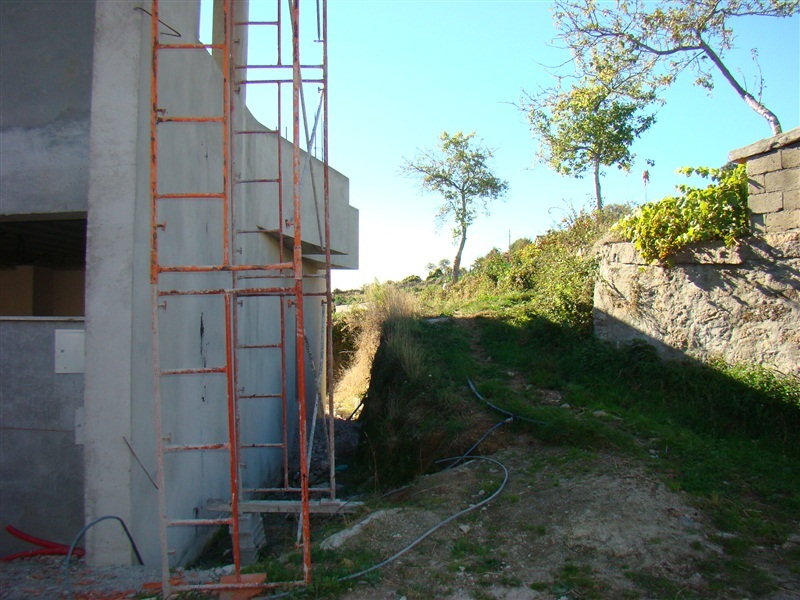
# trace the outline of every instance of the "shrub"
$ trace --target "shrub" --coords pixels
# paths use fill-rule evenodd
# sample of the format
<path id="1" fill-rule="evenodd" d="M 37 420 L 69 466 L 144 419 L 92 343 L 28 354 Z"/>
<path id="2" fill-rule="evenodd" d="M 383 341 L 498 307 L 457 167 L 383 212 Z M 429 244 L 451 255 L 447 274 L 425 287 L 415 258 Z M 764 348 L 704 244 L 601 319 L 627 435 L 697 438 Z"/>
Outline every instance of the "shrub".
<path id="1" fill-rule="evenodd" d="M 506 254 L 494 249 L 474 263 L 472 271 L 461 280 L 456 291 L 464 300 L 499 295 L 512 310 L 543 316 L 557 323 L 575 328 L 583 332 L 591 331 L 593 292 L 597 263 L 593 246 L 621 216 L 630 211 L 626 206 L 611 205 L 600 211 L 568 210 L 567 215 L 558 225 L 533 241 L 524 238 L 516 241 Z"/>
<path id="2" fill-rule="evenodd" d="M 683 184 L 676 186 L 682 195 L 665 197 L 660 201 L 643 205 L 631 215 L 620 220 L 616 228 L 624 237 L 635 244 L 636 248 L 645 259 L 652 262 L 665 261 L 679 250 L 692 243 L 722 240 L 729 246 L 735 245 L 738 239 L 749 234 L 749 227 L 747 207 L 747 179 L 745 165 L 729 166 L 720 169 L 704 168 L 682 168 L 677 171 L 687 177 L 694 174 L 713 181 L 706 188 L 698 188 Z"/>

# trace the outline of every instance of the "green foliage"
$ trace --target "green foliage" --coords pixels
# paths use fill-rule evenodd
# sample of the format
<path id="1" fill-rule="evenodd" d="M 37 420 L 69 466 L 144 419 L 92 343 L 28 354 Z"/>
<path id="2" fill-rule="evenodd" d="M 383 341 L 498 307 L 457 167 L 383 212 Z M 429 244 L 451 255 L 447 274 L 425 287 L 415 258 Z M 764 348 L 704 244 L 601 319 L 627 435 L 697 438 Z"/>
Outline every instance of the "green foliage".
<path id="1" fill-rule="evenodd" d="M 644 205 L 618 223 L 617 228 L 626 238 L 634 243 L 641 254 L 647 261 L 664 261 L 681 249 L 692 243 L 722 240 L 729 246 L 735 245 L 737 240 L 749 234 L 749 224 L 747 208 L 747 176 L 744 164 L 720 169 L 704 168 L 682 168 L 678 172 L 687 176 L 695 174 L 714 182 L 702 189 L 684 184 L 677 186 L 682 196 L 669 196 L 659 201 Z"/>
<path id="2" fill-rule="evenodd" d="M 360 418 L 364 440 L 359 449 L 359 465 L 369 470 L 376 487 L 401 483 L 432 468 L 436 459 L 455 455 L 468 449 L 457 444 L 458 434 L 465 424 L 458 418 L 462 413 L 460 406 L 464 401 L 460 390 L 474 364 L 462 330 L 453 322 L 430 324 L 422 320 L 407 318 L 390 318 L 384 323 L 381 343 L 376 353 L 363 412 Z M 449 415 L 454 422 L 446 420 Z"/>
<path id="3" fill-rule="evenodd" d="M 754 545 L 772 544 L 788 535 L 787 518 L 800 510 L 800 379 L 750 365 L 662 361 L 653 347 L 640 341 L 619 347 L 537 318 L 522 324 L 505 318 L 486 318 L 479 321 L 483 345 L 497 369 L 511 369 L 524 374 L 528 381 L 537 387 L 562 390 L 565 400 L 573 406 L 615 414 L 626 424 L 618 433 L 648 440 L 651 464 L 662 467 L 670 487 L 695 495 L 710 511 L 718 525 L 749 540 Z M 595 448 L 601 439 L 614 440 L 596 430 L 576 428 L 571 422 L 560 422 L 557 426 L 537 429 L 537 437 L 551 443 L 580 445 L 582 439 L 592 439 Z M 616 449 L 625 450 L 627 446 L 614 442 Z M 552 438 L 553 429 L 562 435 Z"/>
<path id="4" fill-rule="evenodd" d="M 475 220 L 481 211 L 488 213 L 488 202 L 504 197 L 509 184 L 493 174 L 488 164 L 494 152 L 490 149 L 472 144 L 475 132 L 465 134 L 460 131 L 452 135 L 445 131 L 440 136 L 440 141 L 436 151 L 424 151 L 414 160 L 405 160 L 401 168 L 404 173 L 419 179 L 423 190 L 435 192 L 444 197 L 444 202 L 439 208 L 436 219 L 441 224 L 450 219 L 454 222 L 452 233 L 454 240 L 461 240 L 454 260 L 452 273 L 454 282 L 458 281 L 461 258 L 468 228 Z"/>
<path id="5" fill-rule="evenodd" d="M 630 148 L 633 142 L 655 122 L 655 115 L 640 115 L 642 111 L 653 98 L 649 96 L 631 100 L 618 100 L 613 91 L 602 85 L 584 83 L 567 91 L 549 90 L 535 98 L 529 98 L 529 104 L 525 108 L 534 136 L 541 142 L 537 157 L 560 174 L 579 178 L 590 170 L 594 175 L 597 209 L 602 208 L 602 198 L 600 190 L 600 167 L 614 165 L 625 171 L 629 171 L 633 157 Z"/>
<path id="6" fill-rule="evenodd" d="M 656 91 L 672 84 L 680 73 L 687 71 L 694 73 L 696 84 L 708 90 L 714 87 L 714 74 L 721 74 L 747 104 L 768 121 L 775 135 L 781 132 L 778 118 L 762 104 L 760 90 L 764 88 L 759 72 L 756 78 L 757 96 L 747 91 L 747 82 L 738 80 L 724 62 L 725 52 L 736 45 L 732 22 L 735 17 L 787 17 L 797 12 L 800 6 L 796 0 L 726 0 L 714 1 L 678 0 L 595 2 L 587 0 L 555 0 L 553 14 L 561 39 L 572 51 L 579 74 L 591 77 L 597 73 L 596 57 L 610 57 L 601 73 L 605 77 L 612 77 L 638 89 L 642 88 Z"/>
<path id="7" fill-rule="evenodd" d="M 568 562 L 563 564 L 559 572 L 554 573 L 555 580 L 549 590 L 558 597 L 565 596 L 600 600 L 608 597 L 609 586 L 596 576 L 591 566 L 587 564 L 578 565 Z"/>
<path id="8" fill-rule="evenodd" d="M 517 252 L 521 250 L 525 247 L 532 244 L 534 242 L 530 238 L 524 237 L 516 240 L 510 245 L 509 252 Z"/>
<path id="9" fill-rule="evenodd" d="M 722 588 L 731 583 L 761 597 L 774 584 L 766 573 L 748 565 L 758 547 L 784 545 L 800 508 L 800 380 L 757 367 L 721 363 L 663 362 L 653 347 L 641 341 L 617 346 L 528 311 L 524 319 L 511 307 L 487 308 L 490 296 L 487 292 L 481 317 L 465 320 L 462 327 L 452 320 L 434 325 L 417 319 L 401 325 L 425 353 L 423 377 L 414 377 L 388 343 L 376 357 L 363 424 L 365 435 L 361 450 L 382 486 L 401 481 L 432 466 L 432 457 L 458 455 L 490 427 L 474 419 L 475 403 L 463 383 L 470 375 L 482 394 L 501 407 L 541 423 L 509 423 L 507 436 L 527 433 L 542 443 L 563 448 L 548 460 L 533 457 L 530 464 L 538 472 L 545 467 L 554 474 L 553 486 L 616 453 L 642 459 L 673 490 L 683 491 L 719 530 L 733 535 L 720 537 L 721 555 L 709 555 L 699 569 Z M 570 563 L 553 572 L 549 581 L 531 583 L 531 588 L 584 597 L 608 598 L 607 584 L 587 567 Z M 449 567 L 474 574 L 499 572 L 494 555 L 475 545 L 471 538 L 459 536 L 449 553 Z M 571 214 L 569 227 L 558 230 L 561 247 L 585 248 L 600 228 L 595 215 Z M 657 574 L 630 571 L 631 581 L 654 597 L 672 597 L 677 587 Z M 493 252 L 462 281 L 464 289 L 492 265 L 500 282 L 511 267 L 504 254 Z M 541 402 L 542 389 L 559 396 L 565 407 Z M 475 362 L 470 353 L 478 345 L 486 361 Z M 519 245 L 517 253 L 540 247 L 535 243 Z M 490 453 L 489 444 L 500 436 L 484 441 L 481 450 Z"/>
<path id="10" fill-rule="evenodd" d="M 570 209 L 558 225 L 532 242 L 513 244 L 510 252 L 504 253 L 494 249 L 474 263 L 472 269 L 453 292 L 460 295 L 461 299 L 499 297 L 506 300 L 510 310 L 547 317 L 554 322 L 570 326 L 584 332 L 591 332 L 593 294 L 597 262 L 592 247 L 620 216 L 628 212 L 627 206 L 611 205 L 600 211 L 587 212 Z"/>
<path id="11" fill-rule="evenodd" d="M 406 277 L 400 282 L 402 287 L 412 287 L 417 284 L 422 283 L 422 278 L 417 275 L 411 275 Z"/>

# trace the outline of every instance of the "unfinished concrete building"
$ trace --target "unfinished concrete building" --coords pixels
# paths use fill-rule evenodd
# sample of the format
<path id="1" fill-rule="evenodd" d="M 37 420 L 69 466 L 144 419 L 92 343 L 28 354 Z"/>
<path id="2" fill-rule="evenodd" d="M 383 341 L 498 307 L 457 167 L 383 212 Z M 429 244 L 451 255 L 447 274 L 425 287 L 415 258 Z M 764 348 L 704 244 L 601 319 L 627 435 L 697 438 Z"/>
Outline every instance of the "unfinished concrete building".
<path id="1" fill-rule="evenodd" d="M 2 34 L 2 83 L 0 194 L 2 435 L 2 523 L 67 544 L 83 525 L 110 514 L 127 524 L 146 563 L 162 563 L 163 569 L 192 561 L 215 528 L 226 525 L 238 537 L 248 528 L 245 501 L 279 495 L 307 517 L 309 502 L 336 501 L 332 459 L 329 482 L 309 487 L 305 458 L 317 407 L 328 402 L 330 269 L 358 267 L 358 212 L 348 204 L 348 180 L 327 165 L 327 67 L 325 3 L 233 0 L 29 2 L 11 0 L 0 3 Z M 90 528 L 85 541 L 89 562 L 123 564 L 132 562 L 131 546 L 114 522 Z M 2 554 L 30 548 L 2 532 Z"/>

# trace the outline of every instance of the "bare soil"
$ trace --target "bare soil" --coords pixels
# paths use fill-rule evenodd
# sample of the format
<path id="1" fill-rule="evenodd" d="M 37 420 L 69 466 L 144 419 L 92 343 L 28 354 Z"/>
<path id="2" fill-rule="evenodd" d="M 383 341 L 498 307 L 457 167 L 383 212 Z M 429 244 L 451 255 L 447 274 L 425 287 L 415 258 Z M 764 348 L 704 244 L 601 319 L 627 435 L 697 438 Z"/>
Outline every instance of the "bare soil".
<path id="1" fill-rule="evenodd" d="M 442 527 L 410 551 L 380 570 L 378 581 L 356 581 L 338 597 L 355 600 L 443 598 L 452 600 L 481 599 L 681 598 L 763 598 L 785 600 L 800 598 L 800 580 L 784 557 L 800 544 L 800 535 L 795 535 L 784 546 L 758 549 L 758 566 L 772 577 L 778 587 L 764 595 L 748 593 L 746 582 L 739 586 L 718 580 L 703 569 L 704 562 L 721 558 L 724 550 L 714 541 L 725 536 L 680 493 L 669 491 L 646 466 L 612 454 L 579 453 L 542 445 L 531 439 L 497 432 L 507 447 L 491 456 L 509 471 L 506 487 L 496 499 Z M 384 507 L 349 517 L 351 528 L 372 514 L 372 519 L 339 546 L 341 552 L 366 549 L 379 558 L 391 556 L 449 516 L 487 498 L 502 483 L 504 472 L 493 463 L 473 461 L 419 479 L 383 500 Z M 0 599 L 65 598 L 63 559 L 43 557 L 0 564 Z M 91 569 L 78 562 L 71 570 L 76 599 L 116 599 L 140 597 L 145 582 L 159 581 L 157 571 L 138 567 Z"/>
<path id="2" fill-rule="evenodd" d="M 411 551 L 383 569 L 378 583 L 358 584 L 341 597 L 350 599 L 435 598 L 457 599 L 646 598 L 755 598 L 744 589 L 712 579 L 701 566 L 706 560 L 722 557 L 723 549 L 711 540 L 722 535 L 681 494 L 670 491 L 641 465 L 610 454 L 571 456 L 562 449 L 541 446 L 532 440 L 519 441 L 493 456 L 509 470 L 508 483 L 500 496 L 487 505 L 442 528 Z M 389 557 L 438 522 L 493 492 L 503 476 L 500 468 L 475 461 L 421 479 L 393 499 L 403 509 L 385 512 L 342 545 L 342 549 L 367 548 Z M 760 549 L 760 562 L 776 580 L 778 589 L 762 597 L 774 600 L 800 597 L 800 582 L 781 555 L 800 540 L 799 535 L 785 547 Z"/>

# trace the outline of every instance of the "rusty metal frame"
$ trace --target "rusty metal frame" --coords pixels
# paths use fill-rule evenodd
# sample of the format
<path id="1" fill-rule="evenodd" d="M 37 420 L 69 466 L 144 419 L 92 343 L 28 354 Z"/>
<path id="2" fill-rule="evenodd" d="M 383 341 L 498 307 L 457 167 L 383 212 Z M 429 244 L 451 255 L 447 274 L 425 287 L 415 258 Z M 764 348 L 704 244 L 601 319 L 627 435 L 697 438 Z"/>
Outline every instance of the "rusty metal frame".
<path id="1" fill-rule="evenodd" d="M 161 43 L 159 28 L 159 0 L 152 0 L 151 27 L 152 57 L 150 135 L 151 139 L 150 210 L 151 249 L 150 266 L 153 374 L 162 583 L 163 597 L 182 591 L 264 590 L 279 585 L 308 585 L 311 581 L 310 522 L 310 494 L 326 494 L 335 502 L 334 431 L 332 377 L 332 310 L 328 147 L 327 46 L 327 0 L 322 0 L 322 55 L 322 65 L 300 63 L 300 0 L 288 0 L 292 47 L 292 64 L 284 64 L 282 56 L 283 0 L 276 0 L 278 18 L 274 21 L 236 20 L 234 0 L 222 2 L 224 33 L 222 43 Z M 247 512 L 298 512 L 303 552 L 303 581 L 251 583 L 241 578 L 240 525 L 244 494 L 299 494 L 299 501 L 247 502 Z M 214 367 L 162 369 L 159 338 L 159 320 L 170 296 L 213 296 L 224 298 L 225 364 Z M 158 183 L 158 149 L 159 125 L 165 123 L 183 124 L 216 123 L 222 126 L 223 192 L 214 193 L 189 191 L 160 194 Z M 163 376 L 225 374 L 229 439 L 207 444 L 171 444 L 170 434 L 164 431 L 161 384 Z M 224 506 L 231 515 L 223 518 L 168 519 L 168 487 L 165 471 L 165 457 L 171 453 L 186 452 L 225 451 L 229 456 L 230 502 Z M 303 84 L 321 84 L 324 208 L 324 237 L 320 241 L 325 251 L 325 275 L 304 275 L 302 240 L 302 171 L 300 149 L 301 107 Z M 164 51 L 201 51 L 216 50 L 221 57 L 223 107 L 221 116 L 194 116 L 168 115 L 158 106 L 159 54 Z M 159 260 L 159 233 L 166 225 L 158 221 L 159 205 L 164 202 L 191 202 L 197 200 L 219 200 L 222 213 L 222 264 L 209 265 L 162 265 Z M 170 584 L 168 536 L 169 527 L 221 526 L 229 526 L 232 535 L 235 582 L 222 584 L 176 585 Z M 321 297 L 325 306 L 323 342 L 325 376 L 319 396 L 327 400 L 329 487 L 309 487 L 306 390 L 306 345 L 304 297 Z M 238 337 L 238 299 L 252 296 L 277 297 L 280 311 L 280 343 L 240 345 Z M 279 228 L 273 232 L 237 228 L 234 189 L 237 184 L 268 184 L 277 186 Z M 238 384 L 237 351 L 257 348 L 280 348 L 281 390 L 279 394 L 242 394 Z M 234 91 L 251 84 L 271 84 L 277 87 L 277 130 L 234 130 L 234 116 L 237 106 Z M 282 443 L 241 443 L 239 399 L 282 398 Z M 277 153 L 277 178 L 233 179 L 237 135 L 276 135 Z M 284 480 L 280 486 L 243 489 L 240 471 L 243 448 L 282 448 Z M 277 64 L 235 65 L 236 28 L 252 28 L 260 26 L 277 27 Z M 294 361 L 298 415 L 299 485 L 290 485 L 288 403 L 287 306 L 294 305 L 295 352 Z M 234 255 L 235 235 L 275 233 L 278 241 L 278 262 L 273 264 L 237 264 Z M 282 201 L 285 189 L 283 178 L 284 159 L 281 139 L 283 86 L 292 84 L 292 221 L 285 220 Z M 198 289 L 161 289 L 162 274 L 209 273 L 229 273 L 230 286 Z M 248 79 L 249 69 L 286 69 L 291 68 L 291 78 Z M 242 280 L 263 278 L 291 279 L 291 285 L 239 287 Z M 304 292 L 304 278 L 324 277 L 325 292 Z M 291 256 L 286 256 L 284 228 L 293 228 Z M 333 505 L 316 499 L 312 506 L 323 513 Z M 304 78 L 304 69 L 320 69 L 322 77 Z"/>

